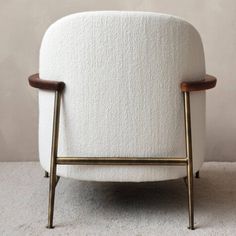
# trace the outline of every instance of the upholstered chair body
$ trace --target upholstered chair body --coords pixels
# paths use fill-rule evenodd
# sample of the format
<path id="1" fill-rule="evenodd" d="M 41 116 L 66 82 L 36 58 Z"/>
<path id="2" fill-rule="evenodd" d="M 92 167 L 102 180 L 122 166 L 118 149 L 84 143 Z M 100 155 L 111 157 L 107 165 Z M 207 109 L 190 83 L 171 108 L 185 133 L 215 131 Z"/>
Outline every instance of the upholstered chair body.
<path id="1" fill-rule="evenodd" d="M 85 12 L 64 17 L 51 25 L 44 36 L 40 51 L 40 57 L 39 76 L 42 80 L 61 81 L 65 82 L 65 88 L 61 94 L 59 130 L 57 157 L 110 158 L 126 158 L 186 157 L 186 134 L 184 102 L 181 82 L 197 83 L 203 81 L 205 77 L 205 65 L 203 47 L 199 34 L 193 26 L 180 18 L 162 14 L 142 12 Z M 186 177 L 186 166 L 170 165 L 107 165 L 57 165 L 56 175 L 80 180 L 95 181 L 138 182 L 167 180 Z M 204 160 L 205 150 L 205 90 L 198 90 L 190 93 L 191 121 L 191 141 L 193 161 L 193 173 L 199 170 Z M 46 90 L 39 90 L 39 156 L 41 165 L 46 171 L 50 172 L 54 106 L 54 92 Z"/>

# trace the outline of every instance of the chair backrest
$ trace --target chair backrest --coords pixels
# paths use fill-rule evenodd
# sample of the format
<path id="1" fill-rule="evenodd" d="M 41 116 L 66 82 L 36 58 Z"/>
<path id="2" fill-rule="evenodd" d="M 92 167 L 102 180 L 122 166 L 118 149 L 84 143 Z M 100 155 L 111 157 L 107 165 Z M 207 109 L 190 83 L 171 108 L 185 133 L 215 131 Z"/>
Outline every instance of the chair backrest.
<path id="1" fill-rule="evenodd" d="M 48 29 L 43 39 L 40 52 L 40 75 L 42 79 L 63 81 L 67 84 L 62 100 L 59 143 L 59 155 L 68 156 L 173 156 L 185 155 L 184 134 L 183 99 L 180 89 L 180 81 L 201 80 L 205 74 L 205 66 L 203 49 L 200 36 L 193 26 L 181 19 L 168 15 L 144 12 L 86 12 L 70 15 L 59 20 Z M 40 91 L 39 96 L 40 115 L 39 120 L 39 133 L 40 155 L 50 155 L 53 102 L 53 93 Z M 205 107 L 204 92 L 196 92 L 193 99 L 199 100 L 198 105 L 193 101 L 192 111 L 198 118 L 193 118 L 193 122 L 203 121 L 205 115 L 203 107 L 198 112 L 198 106 Z M 199 132 L 204 129 L 204 125 L 199 125 Z"/>

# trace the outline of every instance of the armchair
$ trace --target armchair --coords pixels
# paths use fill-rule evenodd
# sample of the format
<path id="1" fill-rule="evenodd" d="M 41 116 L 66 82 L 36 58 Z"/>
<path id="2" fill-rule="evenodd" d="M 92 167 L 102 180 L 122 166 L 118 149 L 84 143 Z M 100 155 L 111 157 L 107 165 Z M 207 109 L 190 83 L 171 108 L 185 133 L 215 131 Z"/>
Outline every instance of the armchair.
<path id="1" fill-rule="evenodd" d="M 194 230 L 193 181 L 193 173 L 198 172 L 204 160 L 205 136 L 205 90 L 212 88 L 216 85 L 216 78 L 205 74 L 204 54 L 201 40 L 199 35 L 192 25 L 183 20 L 173 16 L 155 13 L 141 12 L 83 12 L 64 17 L 49 27 L 43 39 L 40 51 L 40 59 L 39 74 L 35 74 L 29 77 L 29 85 L 39 89 L 39 154 L 40 162 L 44 170 L 50 174 L 48 221 L 48 228 L 53 228 L 54 203 L 56 184 L 60 176 L 88 181 L 144 182 L 149 181 L 158 181 L 182 178 L 187 178 L 189 218 L 189 228 Z"/>

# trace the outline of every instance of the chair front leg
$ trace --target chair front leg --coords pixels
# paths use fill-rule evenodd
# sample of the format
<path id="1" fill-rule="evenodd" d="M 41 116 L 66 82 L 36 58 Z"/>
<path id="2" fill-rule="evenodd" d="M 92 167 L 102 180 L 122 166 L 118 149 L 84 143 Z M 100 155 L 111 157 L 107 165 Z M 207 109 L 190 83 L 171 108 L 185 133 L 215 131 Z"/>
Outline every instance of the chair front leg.
<path id="1" fill-rule="evenodd" d="M 57 159 L 58 143 L 59 127 L 60 109 L 60 105 L 61 93 L 58 91 L 55 92 L 54 109 L 53 122 L 52 141 L 51 154 L 50 173 L 49 193 L 48 216 L 48 223 L 47 228 L 54 228 L 53 223 L 54 209 L 55 195 L 55 191 L 57 183 L 59 179 L 57 176 Z"/>
<path id="2" fill-rule="evenodd" d="M 193 189 L 193 169 L 192 150 L 192 144 L 191 125 L 191 121 L 190 102 L 190 93 L 188 92 L 184 92 L 184 105 L 185 125 L 185 129 L 186 149 L 186 155 L 188 160 L 187 165 L 187 177 L 188 197 L 188 201 L 189 221 L 189 226 L 188 228 L 192 230 L 194 229 L 194 208 Z"/>

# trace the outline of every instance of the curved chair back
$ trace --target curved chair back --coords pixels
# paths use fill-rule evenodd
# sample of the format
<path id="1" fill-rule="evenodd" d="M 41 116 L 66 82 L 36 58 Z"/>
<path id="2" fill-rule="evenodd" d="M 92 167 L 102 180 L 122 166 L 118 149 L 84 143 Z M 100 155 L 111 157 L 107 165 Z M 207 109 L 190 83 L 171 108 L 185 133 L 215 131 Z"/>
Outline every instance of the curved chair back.
<path id="1" fill-rule="evenodd" d="M 181 19 L 172 16 L 154 13 L 134 12 L 86 12 L 71 15 L 60 19 L 49 28 L 44 36 L 40 52 L 40 77 L 44 79 L 64 81 L 66 86 L 62 99 L 59 142 L 59 155 L 64 156 L 119 157 L 123 156 L 132 157 L 185 156 L 184 117 L 183 99 L 180 87 L 182 81 L 196 80 L 204 78 L 205 70 L 203 47 L 198 33 L 193 26 Z M 40 90 L 39 97 L 39 147 L 41 163 L 49 167 L 51 142 L 53 106 L 53 94 Z M 193 144 L 194 153 L 198 153 L 199 164 L 203 160 L 205 120 L 205 92 L 196 92 L 191 98 L 192 108 Z"/>

